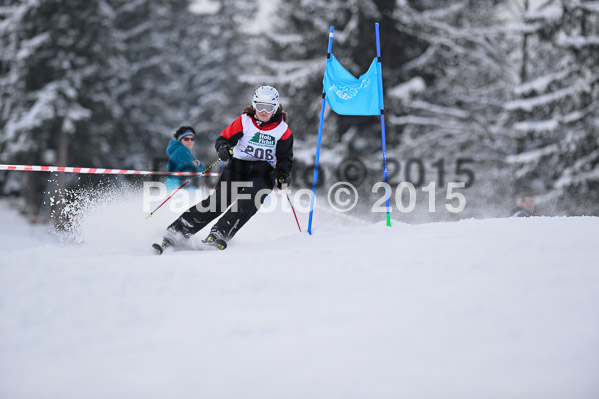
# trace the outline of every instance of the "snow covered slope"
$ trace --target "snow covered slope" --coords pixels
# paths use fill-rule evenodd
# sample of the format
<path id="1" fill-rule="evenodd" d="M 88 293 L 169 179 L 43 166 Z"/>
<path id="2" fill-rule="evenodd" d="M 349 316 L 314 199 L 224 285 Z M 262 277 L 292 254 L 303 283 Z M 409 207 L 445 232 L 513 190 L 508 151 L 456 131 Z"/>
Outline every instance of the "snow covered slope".
<path id="1" fill-rule="evenodd" d="M 282 211 L 256 215 L 225 250 L 184 250 L 155 257 L 148 247 L 177 214 L 164 210 L 147 221 L 138 200 L 118 198 L 87 209 L 76 234 L 80 244 L 62 244 L 31 229 L 6 209 L 1 210 L 0 298 L 0 398 L 516 398 L 599 398 L 599 219 L 594 217 L 469 220 L 434 224 L 355 225 L 317 212 L 313 237 L 298 232 L 293 215 Z M 192 240 L 191 247 L 200 248 L 204 232 Z M 306 215 L 300 215 L 304 229 Z"/>

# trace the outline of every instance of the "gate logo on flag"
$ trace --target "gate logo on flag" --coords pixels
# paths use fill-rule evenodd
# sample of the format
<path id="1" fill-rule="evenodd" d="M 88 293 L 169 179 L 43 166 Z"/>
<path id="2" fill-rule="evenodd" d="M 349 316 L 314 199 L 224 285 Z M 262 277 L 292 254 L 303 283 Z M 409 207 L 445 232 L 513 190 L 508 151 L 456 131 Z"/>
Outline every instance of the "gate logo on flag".
<path id="1" fill-rule="evenodd" d="M 361 82 L 360 87 L 356 88 L 350 88 L 346 86 L 337 87 L 333 84 L 329 89 L 335 92 L 335 93 L 339 98 L 344 100 L 348 100 L 354 97 L 358 94 L 360 89 L 368 87 L 370 83 L 370 79 L 363 79 Z"/>
<path id="2" fill-rule="evenodd" d="M 378 76 L 377 59 L 375 58 L 366 73 L 358 78 L 356 78 L 342 66 L 332 53 L 327 61 L 323 83 L 327 101 L 331 109 L 335 112 L 341 115 L 379 115 L 381 108 L 379 101 Z"/>

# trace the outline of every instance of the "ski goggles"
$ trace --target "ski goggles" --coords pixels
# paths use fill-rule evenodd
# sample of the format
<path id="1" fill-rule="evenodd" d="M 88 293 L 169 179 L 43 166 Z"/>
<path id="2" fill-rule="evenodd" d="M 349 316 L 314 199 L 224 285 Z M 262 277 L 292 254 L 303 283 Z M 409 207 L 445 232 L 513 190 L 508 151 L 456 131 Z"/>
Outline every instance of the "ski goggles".
<path id="1" fill-rule="evenodd" d="M 278 107 L 277 105 L 266 103 L 255 103 L 255 107 L 256 111 L 261 112 L 273 113 Z"/>

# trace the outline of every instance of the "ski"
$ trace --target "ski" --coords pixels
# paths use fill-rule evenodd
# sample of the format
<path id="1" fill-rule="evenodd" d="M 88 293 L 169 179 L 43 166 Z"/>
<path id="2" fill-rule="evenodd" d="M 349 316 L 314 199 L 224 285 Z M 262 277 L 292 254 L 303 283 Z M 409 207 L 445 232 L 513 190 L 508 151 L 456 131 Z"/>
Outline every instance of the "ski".
<path id="1" fill-rule="evenodd" d="M 222 239 L 214 238 L 213 236 L 209 236 L 204 240 L 202 240 L 202 243 L 206 244 L 206 245 L 217 249 L 222 250 L 226 249 L 227 245 L 226 241 Z M 168 247 L 175 247 L 170 241 L 165 239 L 160 244 L 156 243 L 152 244 L 152 247 L 155 252 L 155 254 L 159 255 L 163 254 Z"/>

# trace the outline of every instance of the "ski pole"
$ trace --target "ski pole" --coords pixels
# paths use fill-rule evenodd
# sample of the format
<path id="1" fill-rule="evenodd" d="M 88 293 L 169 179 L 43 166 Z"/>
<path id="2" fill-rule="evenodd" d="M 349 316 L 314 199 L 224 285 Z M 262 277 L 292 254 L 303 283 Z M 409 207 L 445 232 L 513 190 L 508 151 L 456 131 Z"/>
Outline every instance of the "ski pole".
<path id="1" fill-rule="evenodd" d="M 288 194 L 286 190 L 283 190 L 285 193 L 292 210 L 295 217 L 296 222 L 299 230 L 301 233 L 301 229 L 300 224 L 297 217 L 296 212 Z"/>
<path id="2" fill-rule="evenodd" d="M 169 200 L 180 190 L 194 179 L 203 175 L 210 169 L 217 165 L 221 160 L 219 159 L 204 169 L 204 171 L 200 174 L 189 179 L 179 187 L 167 198 L 153 211 L 149 213 L 146 219 L 150 218 L 153 214 Z"/>

